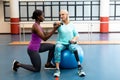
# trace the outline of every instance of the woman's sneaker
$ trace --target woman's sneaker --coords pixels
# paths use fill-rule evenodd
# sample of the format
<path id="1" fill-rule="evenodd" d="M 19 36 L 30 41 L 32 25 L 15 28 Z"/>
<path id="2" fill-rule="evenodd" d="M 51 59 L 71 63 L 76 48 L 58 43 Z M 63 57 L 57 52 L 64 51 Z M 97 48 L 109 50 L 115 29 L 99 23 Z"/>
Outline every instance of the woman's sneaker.
<path id="1" fill-rule="evenodd" d="M 85 72 L 81 69 L 78 69 L 78 75 L 81 77 L 85 77 L 86 76 Z"/>
<path id="2" fill-rule="evenodd" d="M 60 77 L 60 70 L 58 69 L 57 68 L 54 74 L 54 77 Z"/>
<path id="3" fill-rule="evenodd" d="M 15 60 L 13 61 L 12 70 L 16 72 L 18 71 L 16 70 L 20 67 L 17 65 L 19 62 Z"/>
<path id="4" fill-rule="evenodd" d="M 55 67 L 52 63 L 48 64 L 45 64 L 45 68 L 43 69 L 56 69 L 56 65 Z"/>
<path id="5" fill-rule="evenodd" d="M 78 75 L 81 77 L 85 77 L 86 75 L 84 71 L 82 70 L 82 66 L 80 65 L 78 65 Z"/>

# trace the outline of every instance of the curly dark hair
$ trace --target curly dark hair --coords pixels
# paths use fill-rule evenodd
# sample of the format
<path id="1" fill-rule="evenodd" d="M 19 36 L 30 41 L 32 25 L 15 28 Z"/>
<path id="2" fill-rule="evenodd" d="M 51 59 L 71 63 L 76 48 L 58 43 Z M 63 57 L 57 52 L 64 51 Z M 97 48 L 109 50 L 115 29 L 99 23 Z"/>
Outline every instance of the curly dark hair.
<path id="1" fill-rule="evenodd" d="M 39 15 L 40 17 L 43 13 L 43 11 L 41 10 L 36 10 L 33 12 L 32 19 L 33 19 L 37 20 L 38 18 Z"/>

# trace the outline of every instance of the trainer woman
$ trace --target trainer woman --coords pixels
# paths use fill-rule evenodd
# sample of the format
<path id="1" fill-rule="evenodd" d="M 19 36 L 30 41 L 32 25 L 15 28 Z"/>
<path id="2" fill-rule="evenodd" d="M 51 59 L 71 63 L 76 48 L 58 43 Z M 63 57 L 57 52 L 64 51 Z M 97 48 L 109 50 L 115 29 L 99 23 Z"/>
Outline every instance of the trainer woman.
<path id="1" fill-rule="evenodd" d="M 12 68 L 14 71 L 18 71 L 16 70 L 20 67 L 34 72 L 39 72 L 41 68 L 41 59 L 39 53 L 40 52 L 49 51 L 47 63 L 45 64 L 45 68 L 55 68 L 55 67 L 51 62 L 52 59 L 54 55 L 54 49 L 55 45 L 54 44 L 46 43 L 41 43 L 42 39 L 44 41 L 48 40 L 57 29 L 60 25 L 58 22 L 55 26 L 54 24 L 54 27 L 50 33 L 49 31 L 46 35 L 45 33 L 40 25 L 41 24 L 39 23 L 44 21 L 44 13 L 40 10 L 36 10 L 33 12 L 32 19 L 35 19 L 35 21 L 33 25 L 32 26 L 32 31 L 31 40 L 28 46 L 27 52 L 30 58 L 32 65 L 24 64 L 21 63 L 15 60 L 14 59 Z"/>

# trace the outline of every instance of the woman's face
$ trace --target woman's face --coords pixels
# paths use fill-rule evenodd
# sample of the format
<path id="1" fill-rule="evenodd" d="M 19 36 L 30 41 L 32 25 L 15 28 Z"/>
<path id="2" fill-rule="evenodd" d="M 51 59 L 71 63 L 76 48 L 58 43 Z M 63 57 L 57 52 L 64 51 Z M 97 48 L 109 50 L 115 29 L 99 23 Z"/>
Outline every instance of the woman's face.
<path id="1" fill-rule="evenodd" d="M 65 11 L 61 11 L 60 13 L 60 17 L 63 22 L 67 20 L 68 19 L 68 15 Z"/>
<path id="2" fill-rule="evenodd" d="M 41 22 L 45 21 L 44 20 L 44 14 L 42 12 L 42 15 L 38 16 L 38 20 Z"/>

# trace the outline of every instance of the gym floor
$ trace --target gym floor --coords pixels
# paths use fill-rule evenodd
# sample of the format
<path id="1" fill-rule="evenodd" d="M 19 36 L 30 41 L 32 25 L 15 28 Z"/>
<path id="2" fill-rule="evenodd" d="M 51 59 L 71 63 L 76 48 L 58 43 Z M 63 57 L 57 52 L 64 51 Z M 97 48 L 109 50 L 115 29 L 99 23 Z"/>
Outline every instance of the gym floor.
<path id="1" fill-rule="evenodd" d="M 73 69 L 65 69 L 61 70 L 61 73 L 60 80 L 120 80 L 120 75 L 119 77 L 120 72 L 119 69 L 120 71 L 120 44 L 93 44 L 81 44 L 83 45 L 79 45 L 83 48 L 84 54 L 84 59 L 82 64 L 83 66 L 83 68 L 86 73 L 86 77 L 82 78 L 77 75 L 77 68 Z M 46 64 L 47 56 L 47 52 L 41 53 L 40 54 L 42 62 L 42 65 L 41 72 L 36 73 L 28 71 L 24 69 L 20 68 L 19 67 L 18 72 L 13 72 L 12 69 L 12 63 L 14 59 L 15 59 L 23 63 L 27 63 L 31 65 L 30 60 L 27 54 L 27 45 L 8 45 L 10 42 L 19 40 L 19 35 L 1 34 L 0 35 L 0 80 L 54 80 L 53 74 L 54 72 L 54 70 L 45 70 L 44 67 L 45 62 Z M 94 33 L 90 34 L 86 33 L 82 33 L 81 35 L 80 33 L 80 41 L 89 41 L 87 40 L 96 41 L 104 41 L 102 40 L 111 41 L 120 41 L 120 36 L 119 38 L 120 33 L 100 33 Z M 56 34 L 55 34 L 48 40 L 55 40 L 56 38 Z M 30 38 L 30 34 L 26 34 L 26 40 L 29 40 Z"/>

